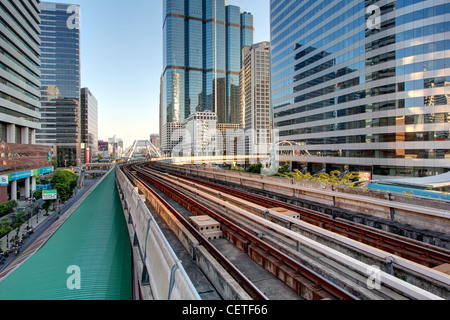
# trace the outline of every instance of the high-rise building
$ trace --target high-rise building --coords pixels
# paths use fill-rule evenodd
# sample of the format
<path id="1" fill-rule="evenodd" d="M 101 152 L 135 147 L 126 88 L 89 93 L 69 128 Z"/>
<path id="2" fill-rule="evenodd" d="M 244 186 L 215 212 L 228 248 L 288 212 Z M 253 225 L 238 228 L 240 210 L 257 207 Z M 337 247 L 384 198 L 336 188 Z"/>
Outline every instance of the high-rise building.
<path id="1" fill-rule="evenodd" d="M 241 91 L 241 119 L 240 123 L 242 127 L 246 132 L 246 154 L 250 155 L 263 154 L 269 154 L 271 149 L 272 118 L 270 87 L 270 42 L 262 42 L 249 46 L 243 47 L 241 77 L 240 81 Z"/>
<path id="2" fill-rule="evenodd" d="M 252 15 L 246 12 L 242 13 L 239 7 L 226 4 L 226 0 L 164 0 L 164 22 L 163 26 L 164 50 L 164 69 L 162 79 L 162 88 L 163 92 L 161 100 L 162 119 L 161 138 L 163 152 L 170 153 L 177 141 L 173 141 L 172 132 L 178 128 L 192 113 L 210 111 L 217 113 L 218 123 L 239 123 L 239 74 L 241 65 L 241 50 L 243 46 L 252 45 L 254 37 L 254 20 Z"/>
<path id="3" fill-rule="evenodd" d="M 409 177 L 435 175 L 450 170 L 450 106 L 448 102 L 450 69 L 450 22 L 448 18 L 450 7 L 449 1 L 415 0 L 380 1 L 291 1 L 271 0 L 272 89 L 275 127 L 279 129 L 280 139 L 286 142 L 281 149 L 283 154 L 280 160 L 293 163 L 293 167 L 307 167 L 312 174 L 324 168 L 362 172 L 376 179 L 388 176 Z"/>
<path id="4" fill-rule="evenodd" d="M 92 93 L 88 88 L 82 88 L 80 100 L 81 100 L 81 145 L 82 143 L 81 152 L 82 154 L 81 159 L 83 163 L 91 163 L 94 159 L 98 158 L 98 101 Z"/>
<path id="5" fill-rule="evenodd" d="M 36 177 L 41 174 L 47 173 L 53 170 L 51 162 L 51 147 L 36 145 L 35 136 L 36 130 L 40 129 L 40 73 L 39 68 L 41 51 L 39 47 L 40 43 L 40 36 L 39 0 L 24 0 L 22 1 L 0 1 L 0 131 L 0 204 L 9 200 L 17 200 L 30 197 L 36 188 Z"/>
<path id="6" fill-rule="evenodd" d="M 57 159 L 58 167 L 78 166 L 81 162 L 80 85 L 80 51 L 79 6 L 66 4 L 41 2 L 41 39 L 42 63 L 40 67 L 41 73 L 41 97 L 42 109 L 41 129 L 37 134 L 36 139 L 38 143 L 54 146 Z"/>
<path id="7" fill-rule="evenodd" d="M 183 145 L 183 149 L 180 155 L 185 156 L 215 156 L 217 151 L 221 155 L 218 144 L 223 142 L 217 140 L 217 115 L 209 111 L 204 112 L 196 112 L 189 116 L 183 124 L 184 134 Z"/>

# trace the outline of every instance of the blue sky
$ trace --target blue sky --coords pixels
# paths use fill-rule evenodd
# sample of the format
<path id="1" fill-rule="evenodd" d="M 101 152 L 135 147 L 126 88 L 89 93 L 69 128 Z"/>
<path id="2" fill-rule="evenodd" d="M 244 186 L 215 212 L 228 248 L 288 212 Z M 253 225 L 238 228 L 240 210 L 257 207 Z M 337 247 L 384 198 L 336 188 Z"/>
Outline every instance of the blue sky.
<path id="1" fill-rule="evenodd" d="M 124 140 L 124 144 L 127 148 L 136 139 L 149 139 L 150 133 L 159 133 L 159 98 L 160 78 L 162 71 L 162 0 L 131 0 L 127 1 L 111 0 L 57 0 L 52 2 L 79 4 L 81 8 L 81 83 L 82 87 L 88 87 L 96 97 L 99 103 L 99 139 L 105 140 L 114 135 Z M 270 41 L 270 0 L 228 0 L 229 4 L 240 6 L 242 11 L 251 12 L 255 17 L 255 42 Z"/>

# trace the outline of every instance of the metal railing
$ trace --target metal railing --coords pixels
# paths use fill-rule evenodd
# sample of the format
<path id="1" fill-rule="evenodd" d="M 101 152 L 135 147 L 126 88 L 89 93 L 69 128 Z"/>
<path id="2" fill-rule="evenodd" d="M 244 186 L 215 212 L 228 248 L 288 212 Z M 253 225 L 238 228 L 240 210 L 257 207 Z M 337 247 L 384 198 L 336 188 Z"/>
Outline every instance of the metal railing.
<path id="1" fill-rule="evenodd" d="M 155 300 L 202 300 L 191 281 L 179 259 L 168 242 L 151 213 L 138 192 L 119 167 L 117 167 L 116 176 L 120 190 L 128 210 L 128 222 L 132 223 L 135 234 L 134 233 L 135 244 L 139 246 L 141 255 L 143 274 L 139 281 L 142 285 L 149 284 Z"/>

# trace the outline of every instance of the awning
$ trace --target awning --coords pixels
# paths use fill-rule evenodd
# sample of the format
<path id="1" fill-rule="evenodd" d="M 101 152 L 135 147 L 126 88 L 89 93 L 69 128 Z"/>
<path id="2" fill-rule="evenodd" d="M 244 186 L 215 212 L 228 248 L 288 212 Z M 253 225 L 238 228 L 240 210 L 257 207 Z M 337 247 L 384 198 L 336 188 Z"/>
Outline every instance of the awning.
<path id="1" fill-rule="evenodd" d="M 386 184 L 396 185 L 400 185 L 413 187 L 430 188 L 428 187 L 435 188 L 450 187 L 450 172 L 447 173 L 439 175 L 421 178 L 394 179 L 388 180 L 380 180 L 379 183 Z"/>

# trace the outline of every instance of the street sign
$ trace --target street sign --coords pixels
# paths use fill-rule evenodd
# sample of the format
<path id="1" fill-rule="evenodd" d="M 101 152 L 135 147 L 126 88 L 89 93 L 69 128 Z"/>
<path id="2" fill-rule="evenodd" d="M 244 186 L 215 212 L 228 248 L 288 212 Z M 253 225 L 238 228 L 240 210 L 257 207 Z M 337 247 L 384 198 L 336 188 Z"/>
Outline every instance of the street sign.
<path id="1" fill-rule="evenodd" d="M 8 186 L 9 182 L 9 176 L 5 175 L 6 176 L 0 176 L 0 186 Z"/>
<path id="2" fill-rule="evenodd" d="M 42 195 L 42 199 L 45 200 L 57 200 L 58 195 L 57 194 L 57 190 L 43 190 Z"/>

